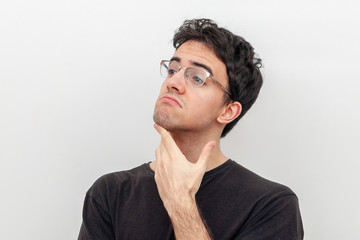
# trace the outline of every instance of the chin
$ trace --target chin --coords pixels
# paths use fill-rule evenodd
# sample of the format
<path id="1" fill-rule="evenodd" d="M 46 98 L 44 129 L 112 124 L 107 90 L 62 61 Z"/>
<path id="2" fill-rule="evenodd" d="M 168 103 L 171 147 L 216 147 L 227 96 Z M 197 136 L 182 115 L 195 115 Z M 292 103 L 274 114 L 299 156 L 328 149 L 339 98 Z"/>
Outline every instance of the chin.
<path id="1" fill-rule="evenodd" d="M 170 124 L 171 126 L 169 119 L 170 118 L 164 118 L 163 116 L 159 116 L 159 114 L 154 113 L 153 118 L 154 122 L 164 128 L 168 130 L 169 130 Z"/>
<path id="2" fill-rule="evenodd" d="M 172 116 L 167 113 L 169 112 L 159 111 L 155 111 L 153 115 L 153 119 L 155 123 L 159 125 L 169 131 L 173 131 L 179 128 L 180 127 L 177 119 Z"/>

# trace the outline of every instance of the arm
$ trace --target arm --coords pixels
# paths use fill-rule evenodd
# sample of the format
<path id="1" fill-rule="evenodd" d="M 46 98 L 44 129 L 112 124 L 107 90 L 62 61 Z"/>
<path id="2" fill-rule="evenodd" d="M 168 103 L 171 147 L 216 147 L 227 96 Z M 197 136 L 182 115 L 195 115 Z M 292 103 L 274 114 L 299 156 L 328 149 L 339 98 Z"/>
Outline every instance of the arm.
<path id="1" fill-rule="evenodd" d="M 195 195 L 199 188 L 206 169 L 207 161 L 215 144 L 213 141 L 206 144 L 201 154 L 199 159 L 196 163 L 192 163 L 187 160 L 178 147 L 168 131 L 161 127 L 155 124 L 155 128 L 161 134 L 161 142 L 156 151 L 156 159 L 157 161 L 155 173 L 155 179 L 159 194 L 168 213 L 174 229 L 176 239 L 180 240 L 184 239 L 189 240 L 194 239 L 198 240 L 207 239 L 211 239 L 198 210 L 195 199 Z"/>
<path id="2" fill-rule="evenodd" d="M 188 239 L 207 240 L 211 239 L 209 234 L 200 216 L 195 200 L 196 199 L 188 198 L 188 200 L 183 199 L 184 200 L 181 204 L 180 201 L 176 202 L 171 206 L 165 207 L 168 212 L 173 226 L 176 239 Z"/>
<path id="3" fill-rule="evenodd" d="M 237 236 L 236 240 L 254 240 L 252 239 L 261 240 L 281 239 L 288 240 L 302 240 L 304 236 L 303 226 L 300 213 L 298 200 L 295 194 L 287 194 L 272 200 L 262 208 L 257 210 L 254 216 L 250 218 L 247 227 Z"/>
<path id="4" fill-rule="evenodd" d="M 110 240 L 115 239 L 110 215 L 108 214 L 108 210 L 97 201 L 91 196 L 92 193 L 96 188 L 101 189 L 106 189 L 102 186 L 102 182 L 97 181 L 89 190 L 85 198 L 83 210 L 83 221 L 79 233 L 78 240 L 90 240 L 94 239 Z"/>

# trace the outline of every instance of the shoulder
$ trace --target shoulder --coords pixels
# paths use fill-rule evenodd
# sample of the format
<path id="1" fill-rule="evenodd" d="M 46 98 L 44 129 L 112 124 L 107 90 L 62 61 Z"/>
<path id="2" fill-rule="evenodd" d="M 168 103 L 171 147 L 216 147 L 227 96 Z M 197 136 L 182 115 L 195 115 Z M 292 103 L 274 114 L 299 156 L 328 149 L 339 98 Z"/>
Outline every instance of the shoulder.
<path id="1" fill-rule="evenodd" d="M 238 175 L 237 180 L 243 183 L 238 183 L 244 191 L 241 195 L 246 194 L 247 204 L 249 204 L 251 211 L 248 218 L 245 229 L 251 229 L 253 230 L 259 228 L 265 236 L 267 232 L 271 233 L 276 230 L 278 236 L 282 236 L 288 239 L 297 239 L 297 236 L 303 236 L 303 230 L 298 198 L 294 191 L 287 186 L 264 178 L 234 162 L 233 169 L 236 175 Z M 287 229 L 283 231 L 280 228 L 282 227 Z"/>
<path id="2" fill-rule="evenodd" d="M 105 174 L 96 180 L 87 192 L 87 196 L 93 198 L 94 200 L 102 202 L 104 199 L 100 198 L 110 198 L 117 195 L 121 192 L 128 192 L 134 184 L 142 179 L 147 179 L 145 178 L 151 179 L 152 177 L 151 171 L 148 170 L 147 164 L 144 164 L 129 170 L 119 171 Z"/>
<path id="3" fill-rule="evenodd" d="M 242 206 L 251 207 L 263 207 L 272 202 L 280 202 L 275 200 L 283 198 L 297 198 L 294 192 L 288 187 L 282 184 L 264 178 L 244 167 L 231 159 L 222 165 L 206 173 L 203 180 L 199 194 L 200 197 L 209 198 L 208 193 L 214 194 L 218 194 L 221 199 L 232 199 L 237 202 Z"/>
<path id="4" fill-rule="evenodd" d="M 232 160 L 232 166 L 229 172 L 230 177 L 234 179 L 236 183 L 249 192 L 256 194 L 260 194 L 266 196 L 270 195 L 275 198 L 277 198 L 288 195 L 296 195 L 288 186 L 282 184 L 265 178 L 261 176 L 242 166 L 236 162 Z"/>
<path id="5" fill-rule="evenodd" d="M 235 162 L 230 160 L 220 166 L 206 173 L 200 190 L 197 196 L 199 201 L 199 205 L 207 219 L 209 225 L 215 229 L 224 222 L 230 222 L 234 223 L 239 239 L 257 239 L 262 235 L 266 239 L 273 239 L 273 236 L 279 236 L 283 229 L 293 229 L 296 234 L 302 232 L 302 227 L 297 196 L 290 188 L 282 184 L 266 179 Z M 288 231 L 284 231 L 284 239 L 297 239 L 295 238 L 287 238 Z M 221 230 L 217 235 L 220 236 L 224 234 Z M 217 214 L 220 210 L 222 214 Z"/>
<path id="6" fill-rule="evenodd" d="M 204 189 L 210 189 L 207 191 L 213 192 L 215 187 L 219 195 L 225 196 L 226 199 L 233 199 L 233 201 L 237 201 L 240 207 L 258 209 L 262 209 L 274 205 L 280 205 L 286 202 L 289 204 L 293 204 L 297 205 L 298 200 L 296 194 L 288 186 L 272 181 L 261 176 L 242 166 L 233 160 L 229 160 L 225 165 L 218 169 L 214 169 L 215 171 L 208 173 L 206 177 L 208 178 L 203 185 Z"/>

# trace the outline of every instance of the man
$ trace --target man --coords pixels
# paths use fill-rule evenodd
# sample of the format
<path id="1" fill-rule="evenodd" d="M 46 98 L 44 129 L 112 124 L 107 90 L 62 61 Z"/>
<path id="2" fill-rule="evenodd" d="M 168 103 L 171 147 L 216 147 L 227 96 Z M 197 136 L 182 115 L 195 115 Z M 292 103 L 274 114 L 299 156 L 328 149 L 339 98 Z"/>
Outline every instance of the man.
<path id="1" fill-rule="evenodd" d="M 219 142 L 255 102 L 262 84 L 262 77 L 260 72 L 261 60 L 254 57 L 254 51 L 249 43 L 207 19 L 196 19 L 185 22 L 174 35 L 173 43 L 176 50 L 172 58 L 161 62 L 161 69 L 165 78 L 155 105 L 154 116 L 154 126 L 161 136 L 161 142 L 156 151 L 156 160 L 148 164 L 144 164 L 131 170 L 108 174 L 97 180 L 87 193 L 84 205 L 83 218 L 79 239 L 162 239 L 197 239 L 303 239 L 303 231 L 297 196 L 288 188 L 262 178 L 229 159 L 221 151 Z"/>

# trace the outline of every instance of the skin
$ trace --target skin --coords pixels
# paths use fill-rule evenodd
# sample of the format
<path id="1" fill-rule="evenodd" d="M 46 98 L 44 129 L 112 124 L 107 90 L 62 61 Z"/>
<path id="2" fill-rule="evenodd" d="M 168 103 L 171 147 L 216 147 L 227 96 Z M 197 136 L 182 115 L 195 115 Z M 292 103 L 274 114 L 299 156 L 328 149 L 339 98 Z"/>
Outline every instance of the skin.
<path id="1" fill-rule="evenodd" d="M 209 78 L 203 86 L 197 87 L 184 78 L 184 70 L 181 70 L 170 78 L 166 79 L 162 85 L 159 96 L 156 102 L 154 113 L 155 128 L 161 136 L 160 146 L 156 150 L 156 161 L 150 163 L 150 167 L 155 171 L 155 179 L 159 194 L 168 213 L 174 229 L 176 239 L 211 239 L 211 235 L 206 228 L 197 207 L 195 197 L 205 172 L 210 170 L 222 164 L 228 159 L 221 151 L 219 144 L 221 133 L 226 124 L 235 119 L 241 113 L 241 104 L 237 102 L 224 105 L 222 100 L 224 93 L 222 89 Z M 182 67 L 199 67 L 199 63 L 208 67 L 216 78 L 223 86 L 228 87 L 226 69 L 224 63 L 216 57 L 213 51 L 200 42 L 188 41 L 181 45 L 173 55 Z"/>

